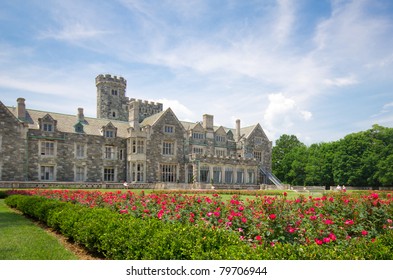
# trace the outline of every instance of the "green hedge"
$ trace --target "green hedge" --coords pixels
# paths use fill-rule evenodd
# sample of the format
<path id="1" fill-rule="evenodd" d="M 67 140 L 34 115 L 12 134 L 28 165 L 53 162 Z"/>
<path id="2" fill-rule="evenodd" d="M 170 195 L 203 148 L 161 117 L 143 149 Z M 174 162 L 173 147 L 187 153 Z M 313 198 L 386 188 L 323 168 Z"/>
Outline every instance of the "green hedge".
<path id="1" fill-rule="evenodd" d="M 118 259 L 122 260 L 133 259 L 154 260 L 173 259 L 179 260 L 240 259 L 245 260 L 249 259 L 284 260 L 292 259 L 297 260 L 328 259 L 393 259 L 393 230 L 371 242 L 363 239 L 356 239 L 338 244 L 300 246 L 288 244 L 277 244 L 268 248 L 258 246 L 254 248 L 247 243 L 240 240 L 238 234 L 220 229 L 213 229 L 200 224 L 196 226 L 183 224 L 175 222 L 166 223 L 156 219 L 141 219 L 116 213 L 108 209 L 89 208 L 84 206 L 33 196 L 12 195 L 6 198 L 6 203 L 11 207 L 15 207 L 27 215 L 35 218 L 47 224 L 75 242 L 83 245 L 93 253 L 101 255 L 108 259 Z"/>
<path id="2" fill-rule="evenodd" d="M 8 196 L 7 191 L 1 190 L 0 191 L 0 199 L 3 199 L 7 197 Z"/>

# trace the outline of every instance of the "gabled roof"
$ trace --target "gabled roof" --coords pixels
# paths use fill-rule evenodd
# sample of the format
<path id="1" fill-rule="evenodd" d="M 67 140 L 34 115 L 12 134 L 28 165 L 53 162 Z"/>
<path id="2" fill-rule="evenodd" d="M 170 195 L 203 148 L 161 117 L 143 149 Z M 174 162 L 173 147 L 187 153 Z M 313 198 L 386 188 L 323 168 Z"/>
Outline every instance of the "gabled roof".
<path id="1" fill-rule="evenodd" d="M 42 119 L 42 121 L 44 121 L 54 122 L 56 120 L 48 113 L 40 119 Z"/>
<path id="2" fill-rule="evenodd" d="M 244 135 L 245 138 L 248 138 L 256 128 L 258 126 L 256 125 L 251 125 L 253 126 L 244 127 L 240 129 L 240 135 Z"/>
<path id="3" fill-rule="evenodd" d="M 184 128 L 183 124 L 179 121 L 177 117 L 171 109 L 172 108 L 167 108 L 166 110 L 159 113 L 153 115 L 143 120 L 140 125 L 141 127 L 146 126 L 148 125 L 153 126 L 165 115 L 170 113 L 171 114 L 172 114 L 181 127 L 184 129 Z"/>
<path id="4" fill-rule="evenodd" d="M 245 138 L 249 138 L 252 134 L 252 133 L 258 129 L 260 129 L 264 137 L 267 138 L 266 134 L 260 124 L 258 122 L 258 124 L 241 129 L 241 135 L 245 134 L 244 135 Z"/>
<path id="5" fill-rule="evenodd" d="M 22 122 L 17 118 L 16 114 L 15 114 L 11 111 L 9 107 L 5 106 L 0 100 L 0 108 L 2 108 L 6 113 L 7 114 L 8 114 L 15 122 L 20 123 Z"/>
<path id="6" fill-rule="evenodd" d="M 162 116 L 165 114 L 166 110 L 153 115 L 146 118 L 142 121 L 140 125 L 141 127 L 149 125 L 149 126 L 153 126 L 161 117 Z"/>
<path id="7" fill-rule="evenodd" d="M 26 121 L 30 129 L 38 129 L 38 119 L 43 118 L 48 114 L 55 120 L 57 121 L 57 130 L 60 132 L 72 133 L 76 133 L 74 127 L 79 121 L 77 115 L 70 115 L 58 113 L 48 112 L 29 109 L 26 109 L 26 114 L 27 116 Z M 110 123 L 117 128 L 117 136 L 119 137 L 126 138 L 128 135 L 127 129 L 130 127 L 128 122 L 115 120 L 93 118 L 85 117 L 85 121 L 83 123 L 84 127 L 84 133 L 90 135 L 101 136 L 101 129 L 106 126 Z M 16 117 L 16 107 L 8 107 L 9 111 Z"/>
<path id="8" fill-rule="evenodd" d="M 217 133 L 221 133 L 226 135 L 227 133 L 227 132 L 224 128 L 223 126 L 219 126 L 215 131 Z"/>

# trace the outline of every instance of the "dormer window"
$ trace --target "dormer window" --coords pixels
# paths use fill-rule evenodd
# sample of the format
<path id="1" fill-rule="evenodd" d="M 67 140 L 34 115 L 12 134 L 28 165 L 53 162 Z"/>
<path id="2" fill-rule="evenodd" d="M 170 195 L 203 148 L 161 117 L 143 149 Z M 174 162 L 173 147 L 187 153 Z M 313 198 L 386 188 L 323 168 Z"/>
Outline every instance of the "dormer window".
<path id="1" fill-rule="evenodd" d="M 226 141 L 226 137 L 221 135 L 216 135 L 215 138 L 216 142 L 225 142 Z"/>
<path id="2" fill-rule="evenodd" d="M 105 133 L 105 137 L 110 138 L 114 138 L 114 131 L 112 130 L 106 130 Z"/>
<path id="3" fill-rule="evenodd" d="M 43 118 L 39 118 L 38 121 L 38 125 L 40 130 L 46 132 L 54 132 L 56 128 L 57 121 L 52 118 L 49 114 L 46 114 Z"/>
<path id="4" fill-rule="evenodd" d="M 49 132 L 53 132 L 53 124 L 51 123 L 43 123 L 43 131 Z"/>
<path id="5" fill-rule="evenodd" d="M 84 133 L 84 128 L 83 126 L 80 122 L 78 123 L 75 125 L 74 124 L 75 132 L 78 133 Z"/>
<path id="6" fill-rule="evenodd" d="M 101 132 L 104 137 L 109 138 L 113 138 L 117 137 L 117 128 L 110 122 L 105 126 L 103 126 Z"/>

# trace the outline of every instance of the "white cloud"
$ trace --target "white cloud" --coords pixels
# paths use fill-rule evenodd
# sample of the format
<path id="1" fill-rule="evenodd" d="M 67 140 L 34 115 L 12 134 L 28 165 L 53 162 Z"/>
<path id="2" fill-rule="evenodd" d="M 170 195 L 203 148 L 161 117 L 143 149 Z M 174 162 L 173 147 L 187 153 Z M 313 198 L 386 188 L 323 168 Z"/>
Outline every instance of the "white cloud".
<path id="1" fill-rule="evenodd" d="M 308 111 L 300 109 L 296 102 L 296 101 L 290 98 L 285 97 L 283 93 L 274 93 L 269 95 L 269 103 L 265 111 L 264 118 L 264 123 L 268 129 L 270 131 L 276 134 L 279 133 L 285 133 L 285 131 L 289 131 L 298 122 L 302 122 L 309 121 L 312 117 L 312 113 Z"/>
<path id="2" fill-rule="evenodd" d="M 324 83 L 329 86 L 335 86 L 339 87 L 353 85 L 359 83 L 359 82 L 356 77 L 355 78 L 352 74 L 351 76 L 345 77 L 336 78 L 330 79 L 325 79 Z"/>
<path id="3" fill-rule="evenodd" d="M 52 39 L 74 42 L 76 41 L 90 39 L 100 37 L 111 33 L 112 31 L 103 30 L 92 27 L 87 26 L 79 22 L 75 22 L 64 26 L 59 30 L 48 30 L 40 34 L 40 38 L 43 39 L 54 38 Z"/>
<path id="4" fill-rule="evenodd" d="M 276 20 L 274 24 L 274 29 L 273 34 L 276 38 L 278 43 L 284 43 L 287 39 L 290 34 L 296 19 L 295 14 L 295 6 L 293 1 L 285 0 L 277 0 L 278 7 Z"/>
<path id="5" fill-rule="evenodd" d="M 180 120 L 188 121 L 195 121 L 195 119 L 193 120 L 194 116 L 194 113 L 186 106 L 182 104 L 177 100 L 162 98 L 163 99 L 158 99 L 158 102 L 162 103 L 164 108 L 164 110 L 168 108 L 172 108 L 171 109 L 176 115 L 179 119 Z"/>

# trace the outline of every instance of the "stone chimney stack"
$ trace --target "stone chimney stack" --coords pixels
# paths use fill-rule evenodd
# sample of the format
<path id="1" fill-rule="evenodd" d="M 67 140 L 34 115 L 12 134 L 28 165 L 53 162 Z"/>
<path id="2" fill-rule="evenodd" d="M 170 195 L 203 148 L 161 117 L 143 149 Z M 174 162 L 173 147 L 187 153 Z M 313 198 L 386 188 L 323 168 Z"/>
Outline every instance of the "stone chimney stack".
<path id="1" fill-rule="evenodd" d="M 134 130 L 139 130 L 139 102 L 140 101 L 134 100 L 130 102 L 129 107 L 129 120 L 130 126 L 134 128 Z"/>
<path id="2" fill-rule="evenodd" d="M 214 115 L 213 117 L 213 115 L 204 114 L 203 117 L 203 128 L 207 129 L 208 130 L 213 130 Z"/>
<path id="3" fill-rule="evenodd" d="M 236 122 L 236 141 L 240 141 L 241 134 L 240 131 L 240 119 L 237 119 Z"/>
<path id="4" fill-rule="evenodd" d="M 78 108 L 78 115 L 77 113 L 78 120 L 79 122 L 83 122 L 85 121 L 84 114 L 84 109 L 82 108 Z"/>
<path id="5" fill-rule="evenodd" d="M 18 98 L 17 101 L 17 115 L 18 119 L 22 120 L 23 122 L 26 118 L 26 112 L 25 99 L 23 98 Z"/>

